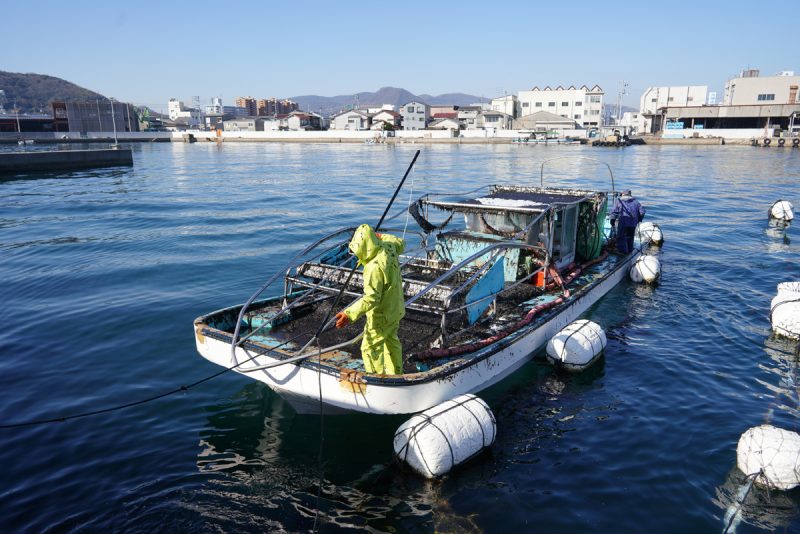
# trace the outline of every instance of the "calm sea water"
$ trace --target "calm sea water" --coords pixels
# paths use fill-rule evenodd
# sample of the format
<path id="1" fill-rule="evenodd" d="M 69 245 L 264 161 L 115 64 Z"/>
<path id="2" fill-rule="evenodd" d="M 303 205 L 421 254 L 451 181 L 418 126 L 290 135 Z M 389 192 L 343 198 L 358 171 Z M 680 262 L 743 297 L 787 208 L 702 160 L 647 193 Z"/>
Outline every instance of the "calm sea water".
<path id="1" fill-rule="evenodd" d="M 632 188 L 665 233 L 662 283 L 653 289 L 623 282 L 586 315 L 606 327 L 609 341 L 604 362 L 585 375 L 558 374 L 540 360 L 529 364 L 514 377 L 482 395 L 496 413 L 499 435 L 491 450 L 439 482 L 427 482 L 392 464 L 392 433 L 406 417 L 347 416 L 323 418 L 299 415 L 265 386 L 231 372 L 182 394 L 122 411 L 67 422 L 0 431 L 0 531 L 305 531 L 313 528 L 318 504 L 322 531 L 370 528 L 381 531 L 723 531 L 723 516 L 745 479 L 735 466 L 736 441 L 747 428 L 765 422 L 800 431 L 793 345 L 770 336 L 769 304 L 778 282 L 800 279 L 798 227 L 783 233 L 768 229 L 765 211 L 779 197 L 800 205 L 800 151 L 740 147 L 631 147 L 623 150 L 583 147 L 216 144 L 136 144 L 133 169 L 99 170 L 0 182 L 0 355 L 0 424 L 66 415 L 134 401 L 201 379 L 220 370 L 196 354 L 191 320 L 205 312 L 244 301 L 289 255 L 333 227 L 376 221 L 416 148 L 423 149 L 412 179 L 414 192 L 467 190 L 486 183 L 538 183 L 540 163 L 549 157 L 568 156 L 548 165 L 552 184 L 609 186 L 604 167 L 579 157 L 596 157 L 613 167 L 617 186 Z M 772 494 L 753 489 L 737 531 L 800 531 L 800 491 Z M 320 449 L 324 474 L 318 502 Z"/>

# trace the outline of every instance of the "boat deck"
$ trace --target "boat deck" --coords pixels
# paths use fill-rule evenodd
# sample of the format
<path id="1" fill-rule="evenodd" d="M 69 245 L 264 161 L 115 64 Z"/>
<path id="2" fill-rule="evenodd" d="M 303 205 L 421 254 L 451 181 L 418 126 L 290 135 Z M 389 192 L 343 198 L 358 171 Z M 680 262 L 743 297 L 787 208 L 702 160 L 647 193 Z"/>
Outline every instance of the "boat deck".
<path id="1" fill-rule="evenodd" d="M 331 298 L 300 305 L 292 311 L 291 317 L 270 327 L 258 328 L 269 321 L 281 305 L 280 299 L 273 299 L 252 304 L 250 312 L 245 315 L 246 325 L 242 324 L 241 337 L 245 336 L 258 329 L 247 341 L 245 348 L 259 352 L 283 353 L 288 357 L 310 340 L 328 313 Z M 534 307 L 554 300 L 561 296 L 560 288 L 546 292 L 529 284 L 522 284 L 498 297 L 496 313 L 491 318 L 479 321 L 467 329 L 465 319 L 454 316 L 447 319 L 452 332 L 445 343 L 451 347 L 483 340 L 515 325 Z M 448 356 L 418 361 L 415 355 L 432 348 L 441 334 L 439 317 L 434 314 L 409 309 L 400 326 L 399 335 L 404 353 L 404 373 L 410 374 L 427 373 L 459 359 L 469 359 L 469 355 Z M 626 260 L 627 256 L 611 254 L 604 260 L 586 269 L 568 285 L 572 295 L 567 301 L 537 316 L 525 329 L 534 328 L 564 307 L 569 305 L 591 286 L 616 268 L 618 262 Z M 338 372 L 365 372 L 358 341 L 346 348 L 329 351 L 321 355 L 322 366 Z M 240 307 L 233 307 L 213 313 L 202 318 L 207 327 L 203 333 L 230 343 Z M 363 320 L 341 329 L 331 329 L 321 334 L 319 347 L 329 347 L 343 343 L 356 337 L 363 330 Z M 310 361 L 316 363 L 317 357 Z"/>

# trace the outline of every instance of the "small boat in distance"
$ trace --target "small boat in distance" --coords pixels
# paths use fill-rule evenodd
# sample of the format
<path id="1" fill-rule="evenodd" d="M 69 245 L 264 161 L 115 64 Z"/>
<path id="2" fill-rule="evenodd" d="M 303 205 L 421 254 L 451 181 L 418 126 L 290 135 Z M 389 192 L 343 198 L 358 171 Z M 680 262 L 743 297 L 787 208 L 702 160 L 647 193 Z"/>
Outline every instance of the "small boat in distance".
<path id="1" fill-rule="evenodd" d="M 539 186 L 490 185 L 466 194 L 425 194 L 408 208 L 420 228 L 406 237 L 409 243 L 400 263 L 407 312 L 398 330 L 403 348 L 404 375 L 366 374 L 359 349 L 362 323 L 337 330 L 320 324 L 361 296 L 363 279 L 359 269 L 350 277 L 354 259 L 347 250 L 355 227 L 336 230 L 308 246 L 263 286 L 248 302 L 203 315 L 193 322 L 197 349 L 204 358 L 266 384 L 302 413 L 360 412 L 382 414 L 403 414 L 419 412 L 462 394 L 479 392 L 514 373 L 540 350 L 552 336 L 581 315 L 623 279 L 647 243 L 639 242 L 632 252 L 623 255 L 609 249 L 608 205 L 614 194 L 613 173 L 611 194 L 596 190 L 544 187 L 543 166 Z M 283 292 L 275 297 L 255 300 L 282 275 Z M 381 232 L 402 233 L 402 229 L 381 228 Z M 343 301 L 331 310 L 341 292 Z M 439 223 L 430 222 L 438 213 Z"/>

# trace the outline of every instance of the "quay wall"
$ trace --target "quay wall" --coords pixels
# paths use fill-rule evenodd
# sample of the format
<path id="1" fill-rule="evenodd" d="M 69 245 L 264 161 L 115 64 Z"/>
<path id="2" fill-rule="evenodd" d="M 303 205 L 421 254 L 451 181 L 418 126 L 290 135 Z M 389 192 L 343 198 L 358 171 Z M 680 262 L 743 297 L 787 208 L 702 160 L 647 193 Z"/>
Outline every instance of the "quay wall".
<path id="1" fill-rule="evenodd" d="M 0 153 L 0 174 L 16 174 L 37 171 L 52 171 L 133 165 L 132 152 L 130 148 L 121 148 L 117 149 L 81 150 L 47 151 L 11 152 Z"/>
<path id="2" fill-rule="evenodd" d="M 179 132 L 117 132 L 117 139 L 121 142 L 187 142 L 190 134 L 198 142 L 306 142 L 329 143 L 411 143 L 494 144 L 510 143 L 516 139 L 529 137 L 529 130 L 464 130 L 454 133 L 449 130 L 396 130 L 391 137 L 385 132 L 364 130 L 290 131 L 222 131 L 218 137 L 215 131 L 188 130 Z M 773 136 L 774 129 L 691 129 L 669 130 L 660 138 L 653 136 L 643 136 L 645 144 L 679 144 L 680 139 L 690 142 L 700 139 L 723 139 L 726 144 L 749 144 L 751 139 L 760 139 Z M 0 144 L 16 144 L 20 139 L 45 144 L 76 143 L 113 143 L 115 132 L 49 132 L 21 133 L 13 132 L 1 132 Z M 561 135 L 576 138 L 586 138 L 587 130 L 563 130 Z"/>

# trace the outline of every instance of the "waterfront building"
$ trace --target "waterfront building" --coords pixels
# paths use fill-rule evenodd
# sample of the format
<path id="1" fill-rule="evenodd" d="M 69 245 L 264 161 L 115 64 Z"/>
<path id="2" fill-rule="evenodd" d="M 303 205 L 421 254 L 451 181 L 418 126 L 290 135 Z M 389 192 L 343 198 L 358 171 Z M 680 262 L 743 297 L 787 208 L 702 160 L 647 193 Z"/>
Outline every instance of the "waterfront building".
<path id="1" fill-rule="evenodd" d="M 197 127 L 201 122 L 201 114 L 199 109 L 191 108 L 187 108 L 182 101 L 173 98 L 168 101 L 168 114 L 170 121 L 184 123 L 191 127 Z"/>
<path id="2" fill-rule="evenodd" d="M 226 120 L 224 122 L 224 130 L 231 132 L 241 132 L 246 131 L 250 132 L 259 131 L 264 131 L 264 119 L 253 117 L 244 117 L 246 118 L 241 118 Z"/>
<path id="3" fill-rule="evenodd" d="M 282 99 L 282 100 L 272 97 L 268 99 L 258 99 L 255 104 L 256 108 L 256 115 L 261 116 L 275 116 L 283 114 L 287 115 L 292 112 L 299 110 L 299 106 L 297 103 L 287 99 Z"/>
<path id="4" fill-rule="evenodd" d="M 507 95 L 495 98 L 491 100 L 490 105 L 491 110 L 501 112 L 514 118 L 518 118 L 520 115 L 520 106 L 518 97 L 515 95 Z"/>
<path id="5" fill-rule="evenodd" d="M 663 131 L 685 136 L 689 130 L 692 135 L 719 135 L 725 137 L 756 137 L 778 135 L 782 132 L 788 132 L 796 135 L 800 133 L 800 76 L 795 76 L 792 71 L 784 71 L 772 76 L 761 77 L 757 69 L 748 69 L 726 83 L 722 105 L 690 106 L 680 106 L 670 105 L 659 108 L 653 118 L 652 132 Z"/>
<path id="6" fill-rule="evenodd" d="M 205 114 L 223 114 L 223 108 L 222 99 L 219 97 L 212 97 L 210 105 L 205 106 Z"/>
<path id="7" fill-rule="evenodd" d="M 348 110 L 332 116 L 330 122 L 330 130 L 369 130 L 371 125 L 371 116 L 366 112 L 358 110 Z"/>
<path id="8" fill-rule="evenodd" d="M 505 130 L 512 128 L 513 121 L 513 117 L 509 114 L 499 111 L 482 111 L 477 118 L 477 127 L 482 129 Z"/>
<path id="9" fill-rule="evenodd" d="M 462 129 L 469 130 L 473 130 L 478 129 L 478 117 L 483 111 L 482 107 L 475 105 L 468 106 L 463 106 L 458 109 L 458 120 L 461 125 Z"/>
<path id="10" fill-rule="evenodd" d="M 457 131 L 461 129 L 461 125 L 457 118 L 453 117 L 444 117 L 440 118 L 436 118 L 428 125 L 427 130 L 446 130 Z M 440 113 L 436 115 L 448 115 L 445 113 Z"/>
<path id="11" fill-rule="evenodd" d="M 322 117 L 316 113 L 299 111 L 293 111 L 287 115 L 285 119 L 286 127 L 289 131 L 300 131 L 319 130 L 321 129 Z"/>
<path id="12" fill-rule="evenodd" d="M 447 116 L 457 116 L 457 112 L 460 106 L 452 105 L 428 105 L 430 118 L 434 118 L 436 115 L 444 113 L 451 114 L 456 114 Z"/>
<path id="13" fill-rule="evenodd" d="M 210 113 L 208 112 L 204 114 L 203 121 L 203 126 L 207 129 L 211 130 L 224 129 L 224 115 L 221 113 Z"/>
<path id="14" fill-rule="evenodd" d="M 573 120 L 583 128 L 594 128 L 602 126 L 602 119 L 604 91 L 597 84 L 591 88 L 583 84 L 579 89 L 572 85 L 566 88 L 559 86 L 551 89 L 548 85 L 542 89 L 534 87 L 529 91 L 519 91 L 518 98 L 520 107 L 519 116 L 522 117 L 539 112 L 545 112 Z"/>
<path id="15" fill-rule="evenodd" d="M 61 123 L 65 117 L 67 126 L 69 132 L 111 132 L 115 129 L 119 132 L 134 132 L 139 131 L 139 123 L 134 107 L 128 103 L 97 99 L 78 102 L 73 101 L 61 102 L 52 102 L 54 122 Z"/>
<path id="16" fill-rule="evenodd" d="M 557 131 L 581 129 L 582 125 L 573 119 L 545 111 L 540 111 L 529 115 L 525 115 L 513 121 L 513 128 L 520 130 L 543 131 Z"/>
<path id="17" fill-rule="evenodd" d="M 362 109 L 362 111 L 366 110 L 365 111 L 370 114 L 374 115 L 383 111 L 395 111 L 395 106 L 391 104 L 384 104 L 379 107 L 367 107 L 366 109 Z"/>
<path id="18" fill-rule="evenodd" d="M 395 111 L 386 109 L 382 109 L 374 114 L 372 117 L 372 124 L 370 129 L 375 130 L 382 130 L 387 129 L 392 130 L 397 129 L 401 126 L 402 118 L 401 114 Z"/>
<path id="19" fill-rule="evenodd" d="M 733 106 L 752 105 L 787 104 L 796 104 L 800 102 L 800 93 L 798 89 L 800 85 L 800 76 L 796 76 L 793 71 L 783 71 L 775 75 L 761 77 L 759 71 L 754 69 L 750 69 L 741 72 L 740 76 L 726 82 L 723 99 L 723 105 Z"/>
<path id="20" fill-rule="evenodd" d="M 650 87 L 645 90 L 640 99 L 640 109 L 634 120 L 633 114 L 629 114 L 624 125 L 631 127 L 636 133 L 648 133 L 653 131 L 654 116 L 658 115 L 661 108 L 668 107 L 699 107 L 708 104 L 708 87 L 704 85 L 700 86 L 686 86 L 672 86 Z M 621 120 L 620 125 L 623 125 Z"/>
<path id="21" fill-rule="evenodd" d="M 429 106 L 421 102 L 412 101 L 405 104 L 399 109 L 402 116 L 402 124 L 404 130 L 424 130 L 430 120 L 430 115 Z"/>
<path id="22" fill-rule="evenodd" d="M 258 112 L 256 99 L 252 97 L 248 96 L 249 97 L 237 97 L 235 100 L 235 106 L 247 109 L 248 116 L 257 116 Z"/>

